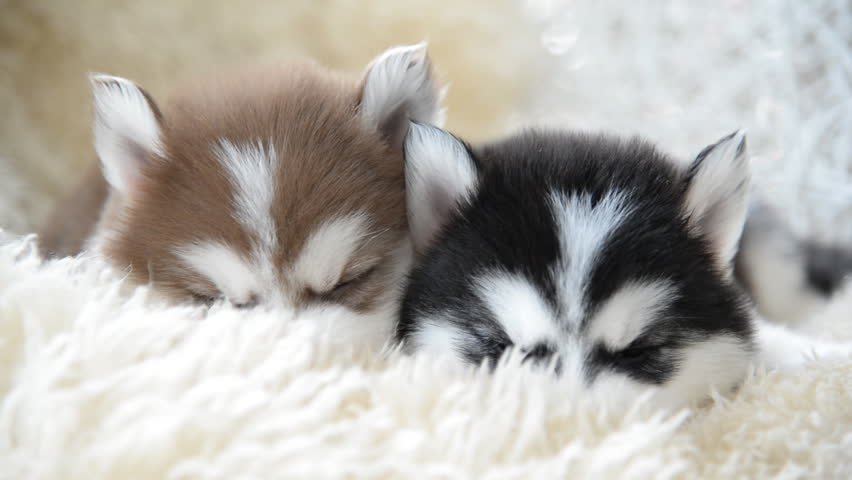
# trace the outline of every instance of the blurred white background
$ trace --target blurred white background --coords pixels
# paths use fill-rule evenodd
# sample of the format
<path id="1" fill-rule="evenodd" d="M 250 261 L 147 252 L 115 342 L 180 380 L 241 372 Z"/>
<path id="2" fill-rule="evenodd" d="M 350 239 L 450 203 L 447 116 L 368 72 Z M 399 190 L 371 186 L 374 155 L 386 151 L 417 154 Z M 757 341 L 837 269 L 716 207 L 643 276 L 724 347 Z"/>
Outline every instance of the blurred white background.
<path id="1" fill-rule="evenodd" d="M 584 129 L 599 129 L 642 134 L 682 157 L 694 155 L 705 145 L 738 128 L 747 128 L 756 186 L 771 202 L 784 209 L 796 230 L 837 242 L 852 242 L 852 3 L 848 0 L 756 0 L 624 2 L 614 1 L 527 0 L 526 7 L 541 29 L 541 43 L 556 60 L 551 83 L 541 86 L 533 116 Z"/>

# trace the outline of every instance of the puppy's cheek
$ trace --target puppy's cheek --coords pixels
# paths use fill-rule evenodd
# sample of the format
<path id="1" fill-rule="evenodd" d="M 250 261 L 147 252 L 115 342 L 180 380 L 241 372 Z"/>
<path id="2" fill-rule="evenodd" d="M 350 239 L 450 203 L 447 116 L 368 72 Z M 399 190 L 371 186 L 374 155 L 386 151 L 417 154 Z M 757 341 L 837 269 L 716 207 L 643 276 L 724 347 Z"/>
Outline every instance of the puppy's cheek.
<path id="1" fill-rule="evenodd" d="M 408 247 L 407 238 L 403 249 L 394 257 L 393 261 L 383 266 L 376 279 L 345 299 L 335 302 L 316 303 L 307 305 L 301 317 L 315 323 L 318 333 L 342 348 L 368 348 L 372 350 L 380 350 L 392 343 L 408 268 L 410 264 L 410 257 L 407 253 Z"/>
<path id="2" fill-rule="evenodd" d="M 400 242 L 392 254 L 385 277 L 384 288 L 381 302 L 395 305 L 398 308 L 406 289 L 408 280 L 408 276 L 413 267 L 414 259 L 414 252 L 410 239 L 406 235 Z"/>
<path id="3" fill-rule="evenodd" d="M 350 307 L 339 304 L 319 304 L 304 309 L 299 316 L 300 321 L 310 322 L 318 335 L 325 341 L 342 348 L 367 349 L 377 351 L 383 348 L 391 342 L 396 319 L 396 309 L 394 305 L 380 305 L 373 309 L 364 311 L 358 311 Z"/>
<path id="4" fill-rule="evenodd" d="M 709 398 L 714 390 L 724 394 L 729 393 L 741 383 L 745 376 L 753 356 L 753 349 L 744 339 L 724 334 L 714 336 L 700 342 L 686 346 L 679 351 L 679 359 L 676 371 L 661 387 L 658 397 L 661 404 L 678 407 L 695 405 Z"/>
<path id="5" fill-rule="evenodd" d="M 393 310 L 393 314 L 397 315 L 404 294 L 408 276 L 413 262 L 413 251 L 407 235 L 393 251 L 388 259 L 379 266 L 371 281 L 353 293 L 343 303 L 360 312 L 367 313 L 374 311 L 384 311 Z"/>
<path id="6" fill-rule="evenodd" d="M 342 299 L 339 303 L 357 312 L 368 314 L 375 311 L 397 310 L 401 302 L 402 290 L 399 286 L 400 282 L 404 282 L 404 277 L 400 278 L 389 275 L 385 272 L 378 272 L 380 276 L 375 280 L 365 285 L 360 286 L 356 291 L 353 291 L 346 297 Z"/>
<path id="7" fill-rule="evenodd" d="M 462 331 L 438 316 L 425 316 L 418 319 L 418 327 L 406 341 L 406 350 L 410 353 L 420 353 L 440 357 L 456 358 L 463 362 L 462 350 L 468 341 L 468 336 Z"/>
<path id="8" fill-rule="evenodd" d="M 731 335 L 718 335 L 684 347 L 677 352 L 673 373 L 663 383 L 656 385 L 639 382 L 620 372 L 603 370 L 596 377 L 589 389 L 594 398 L 611 408 L 618 410 L 632 407 L 638 399 L 645 399 L 656 408 L 672 410 L 695 406 L 708 399 L 714 390 L 724 394 L 730 392 L 738 386 L 746 374 L 753 353 L 747 343 L 740 339 Z"/>

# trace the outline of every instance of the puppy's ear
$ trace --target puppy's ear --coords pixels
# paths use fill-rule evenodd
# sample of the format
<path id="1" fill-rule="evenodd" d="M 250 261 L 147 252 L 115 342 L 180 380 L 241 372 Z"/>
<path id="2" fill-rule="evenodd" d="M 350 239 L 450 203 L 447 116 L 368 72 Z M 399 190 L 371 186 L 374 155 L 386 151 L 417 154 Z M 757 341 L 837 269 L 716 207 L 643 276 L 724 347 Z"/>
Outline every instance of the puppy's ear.
<path id="1" fill-rule="evenodd" d="M 123 78 L 100 74 L 93 74 L 89 76 L 94 98 L 94 122 L 93 129 L 95 150 L 101 163 L 104 176 L 113 189 L 125 194 L 135 183 L 142 167 L 154 157 L 163 157 L 161 115 L 150 96 L 133 82 Z"/>
<path id="2" fill-rule="evenodd" d="M 465 144 L 452 135 L 436 127 L 412 123 L 407 134 L 404 145 L 406 188 L 406 196 L 409 224 L 415 249 L 419 252 L 424 251 L 455 212 L 460 202 L 468 201 L 475 192 L 478 180 L 478 167 L 468 150 Z"/>
<path id="3" fill-rule="evenodd" d="M 378 130 L 392 147 L 401 149 L 410 120 L 425 123 L 442 126 L 444 119 L 442 104 L 444 90 L 435 79 L 432 65 L 428 57 L 426 43 L 416 45 L 395 47 L 388 50 L 373 60 L 368 67 L 363 81 L 359 111 L 363 123 L 369 128 Z"/>
<path id="4" fill-rule="evenodd" d="M 740 238 L 744 227 L 749 199 L 751 177 L 744 131 L 737 131 L 708 146 L 696 157 L 687 170 L 687 183 L 686 212 L 690 224 L 695 230 L 708 239 L 721 266 L 728 272 L 731 268 L 731 263 L 737 251 Z"/>

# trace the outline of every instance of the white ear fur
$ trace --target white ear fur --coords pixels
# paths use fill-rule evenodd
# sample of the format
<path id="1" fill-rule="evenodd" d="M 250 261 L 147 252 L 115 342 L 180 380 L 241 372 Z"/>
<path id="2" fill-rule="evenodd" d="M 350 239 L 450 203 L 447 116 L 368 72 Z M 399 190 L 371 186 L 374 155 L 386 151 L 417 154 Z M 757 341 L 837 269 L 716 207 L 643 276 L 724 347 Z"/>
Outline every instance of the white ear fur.
<path id="1" fill-rule="evenodd" d="M 463 143 L 450 134 L 438 128 L 412 123 L 404 143 L 406 187 L 406 196 L 409 224 L 415 249 L 422 252 L 429 244 L 460 202 L 469 199 L 476 189 L 478 176 L 477 166 Z"/>
<path id="2" fill-rule="evenodd" d="M 375 58 L 368 67 L 363 86 L 360 108 L 360 114 L 365 125 L 369 128 L 378 130 L 395 146 L 401 146 L 410 120 L 442 126 L 444 122 L 444 112 L 442 106 L 444 91 L 435 79 L 432 65 L 428 57 L 426 42 L 414 45 L 393 47 Z"/>
<path id="3" fill-rule="evenodd" d="M 93 129 L 95 149 L 101 163 L 104 176 L 112 187 L 121 192 L 125 192 L 132 186 L 144 162 L 148 161 L 150 155 L 163 155 L 163 148 L 161 142 L 161 128 L 158 111 L 143 91 L 133 82 L 124 78 L 101 74 L 92 74 L 89 76 L 94 98 L 94 124 Z"/>
<path id="4" fill-rule="evenodd" d="M 689 182 L 686 201 L 687 214 L 691 225 L 709 239 L 723 268 L 728 272 L 731 267 L 731 263 L 737 251 L 739 242 L 744 226 L 749 198 L 751 176 L 746 146 L 745 132 L 741 130 L 723 138 L 716 143 L 705 148 L 695 159 L 689 167 L 687 174 Z"/>

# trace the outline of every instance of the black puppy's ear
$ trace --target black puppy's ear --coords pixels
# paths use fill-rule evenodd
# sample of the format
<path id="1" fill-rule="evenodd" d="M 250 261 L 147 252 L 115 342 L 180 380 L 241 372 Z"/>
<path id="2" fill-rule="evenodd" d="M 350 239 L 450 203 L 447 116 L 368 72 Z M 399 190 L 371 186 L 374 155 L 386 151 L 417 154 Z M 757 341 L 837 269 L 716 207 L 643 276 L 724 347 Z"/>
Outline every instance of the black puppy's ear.
<path id="1" fill-rule="evenodd" d="M 731 262 L 737 251 L 739 242 L 745 223 L 749 199 L 751 175 L 746 147 L 745 131 L 740 130 L 705 148 L 695 159 L 689 167 L 687 173 L 687 181 L 686 214 L 691 226 L 710 241 L 715 254 L 725 270 L 731 269 Z"/>
<path id="2" fill-rule="evenodd" d="M 406 196 L 409 224 L 415 249 L 421 252 L 430 244 L 436 234 L 454 212 L 460 202 L 465 201 L 473 195 L 477 187 L 478 173 L 477 167 L 465 144 L 452 135 L 438 128 L 412 123 L 404 144 L 406 186 Z"/>

